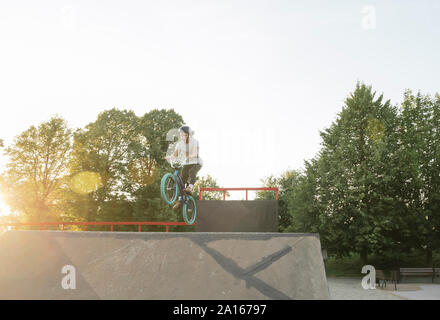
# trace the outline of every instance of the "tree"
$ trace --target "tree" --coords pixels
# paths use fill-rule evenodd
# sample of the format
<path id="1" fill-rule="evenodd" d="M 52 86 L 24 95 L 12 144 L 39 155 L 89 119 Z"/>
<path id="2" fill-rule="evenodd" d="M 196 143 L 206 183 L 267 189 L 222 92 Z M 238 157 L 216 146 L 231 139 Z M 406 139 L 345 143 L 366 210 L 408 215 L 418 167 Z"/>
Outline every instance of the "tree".
<path id="1" fill-rule="evenodd" d="M 161 199 L 160 192 L 160 183 L 161 179 L 164 174 L 173 170 L 164 157 L 171 142 L 167 140 L 167 135 L 174 129 L 177 133 L 177 129 L 184 124 L 183 118 L 172 109 L 154 109 L 140 117 L 140 134 L 142 138 L 140 142 L 136 144 L 136 151 L 133 162 L 130 166 L 131 176 L 138 177 L 137 179 L 131 179 L 127 184 L 125 188 L 132 195 L 133 201 L 133 215 L 135 220 L 160 221 L 176 221 L 182 217 L 178 215 Z"/>
<path id="2" fill-rule="evenodd" d="M 91 221 L 95 221 L 110 216 L 104 209 L 108 207 L 103 204 L 114 201 L 127 201 L 132 200 L 131 194 L 124 188 L 130 183 L 128 171 L 130 164 L 136 156 L 138 145 L 141 139 L 139 121 L 133 111 L 113 109 L 99 113 L 96 121 L 87 125 L 84 129 L 79 130 L 74 133 L 74 140 L 72 158 L 70 165 L 70 180 L 71 192 L 69 198 L 72 205 L 70 215 Z M 131 215 L 122 214 L 131 210 L 122 210 L 120 216 L 111 216 L 111 218 L 124 220 L 131 219 Z"/>
<path id="3" fill-rule="evenodd" d="M 193 190 L 193 195 L 195 199 L 199 199 L 199 192 L 200 188 L 221 188 L 218 184 L 216 180 L 208 174 L 208 175 L 199 179 L 198 180 L 195 184 Z M 203 201 L 204 200 L 222 200 L 223 198 L 223 191 L 210 191 L 208 192 L 204 192 L 202 196 Z M 229 197 L 229 192 L 226 192 L 225 195 Z"/>
<path id="4" fill-rule="evenodd" d="M 62 118 L 56 116 L 36 127 L 32 126 L 15 138 L 13 144 L 5 150 L 5 154 L 10 158 L 6 166 L 7 170 L 2 176 L 1 180 L 6 202 L 12 210 L 18 212 L 28 221 L 39 221 L 56 219 L 60 214 L 60 205 L 59 198 L 66 186 L 65 180 L 63 178 L 66 173 L 71 149 L 71 132 L 66 123 Z"/>
<path id="5" fill-rule="evenodd" d="M 140 120 L 142 134 L 145 138 L 145 150 L 148 156 L 154 161 L 161 165 L 166 163 L 164 156 L 170 143 L 167 139 L 167 133 L 170 137 L 171 130 L 175 128 L 175 133 L 184 123 L 183 118 L 171 108 L 170 110 L 164 109 L 154 109 L 144 115 Z M 175 138 L 179 138 L 177 134 Z"/>
<path id="6" fill-rule="evenodd" d="M 404 201 L 406 210 L 405 220 L 410 231 L 407 235 L 406 242 L 411 243 L 414 248 L 418 249 L 422 248 L 426 251 L 427 264 L 432 265 L 432 250 L 440 245 L 440 131 L 440 99 L 438 95 L 433 98 L 428 95 L 414 94 L 408 90 L 404 96 L 404 100 L 401 106 L 400 127 L 400 143 L 397 156 L 401 168 L 399 195 Z"/>
<path id="7" fill-rule="evenodd" d="M 323 221 L 320 218 L 322 212 L 325 212 L 324 204 L 320 201 L 319 190 L 319 159 L 313 159 L 310 161 L 305 161 L 305 172 L 297 175 L 295 183 L 292 186 L 287 195 L 287 200 L 288 212 L 290 216 L 290 225 L 286 227 L 285 231 L 288 232 L 311 233 L 319 233 L 321 238 L 324 240 L 323 247 L 324 245 L 327 249 L 329 236 L 331 235 L 326 228 L 322 226 Z"/>
<path id="8" fill-rule="evenodd" d="M 321 133 L 323 147 L 320 152 L 318 158 L 308 172 L 312 172 L 316 181 L 316 186 L 307 178 L 303 181 L 310 190 L 315 192 L 313 198 L 307 197 L 309 202 L 314 204 L 312 213 L 318 217 L 302 221 L 319 221 L 318 228 L 322 241 L 328 249 L 342 256 L 354 251 L 360 252 L 362 263 L 367 263 L 367 253 L 377 251 L 388 241 L 381 230 L 393 227 L 384 210 L 384 198 L 377 188 L 384 178 L 383 169 L 383 164 L 380 160 L 387 149 L 387 137 L 393 129 L 393 122 L 396 116 L 396 111 L 390 105 L 390 101 L 382 102 L 383 96 L 375 98 L 375 94 L 370 87 L 358 83 L 354 92 L 347 98 L 343 109 L 334 123 Z M 307 212 L 311 208 L 302 208 Z M 305 217 L 304 212 L 299 215 Z"/>
<path id="9" fill-rule="evenodd" d="M 164 159 L 167 149 L 170 143 L 167 139 L 167 134 L 170 130 L 179 128 L 183 123 L 183 118 L 172 110 L 161 109 L 163 110 L 154 109 L 140 118 L 139 126 L 140 140 L 134 146 L 135 153 L 132 161 L 129 165 L 130 183 L 126 185 L 127 191 L 133 193 L 138 189 L 158 182 L 162 175 L 170 170 L 170 166 Z"/>
<path id="10" fill-rule="evenodd" d="M 281 174 L 281 176 L 277 178 L 272 175 L 263 179 L 262 178 L 263 187 L 271 188 L 278 187 L 278 209 L 279 231 L 284 232 L 286 228 L 290 226 L 292 222 L 289 204 L 289 199 L 292 195 L 293 191 L 299 182 L 301 173 L 295 170 L 287 170 Z M 276 199 L 276 194 L 272 191 L 258 191 L 256 199 Z"/>

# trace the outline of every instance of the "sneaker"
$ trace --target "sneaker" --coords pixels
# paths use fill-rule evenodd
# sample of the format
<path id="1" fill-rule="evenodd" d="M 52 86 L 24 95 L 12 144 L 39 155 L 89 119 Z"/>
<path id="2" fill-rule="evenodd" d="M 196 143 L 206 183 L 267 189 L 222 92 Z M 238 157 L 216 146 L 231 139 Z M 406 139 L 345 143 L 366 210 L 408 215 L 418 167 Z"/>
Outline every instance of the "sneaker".
<path id="1" fill-rule="evenodd" d="M 175 205 L 173 206 L 173 210 L 174 210 L 178 209 L 182 207 L 182 205 L 181 201 L 177 201 Z"/>
<path id="2" fill-rule="evenodd" d="M 185 192 L 190 195 L 193 196 L 193 195 L 192 191 L 189 186 L 185 188 L 184 191 Z"/>

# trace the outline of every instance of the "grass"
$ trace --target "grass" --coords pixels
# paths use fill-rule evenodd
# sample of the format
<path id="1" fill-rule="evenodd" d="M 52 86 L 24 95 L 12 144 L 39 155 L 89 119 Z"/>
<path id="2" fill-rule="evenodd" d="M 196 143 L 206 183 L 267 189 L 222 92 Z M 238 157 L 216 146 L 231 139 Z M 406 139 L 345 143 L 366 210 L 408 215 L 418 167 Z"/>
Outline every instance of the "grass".
<path id="1" fill-rule="evenodd" d="M 387 257 L 374 255 L 368 257 L 368 264 L 373 266 L 377 269 L 388 271 L 393 270 L 397 270 L 402 267 L 428 267 L 425 254 L 418 252 L 413 252 L 403 255 L 403 254 L 392 257 Z M 363 276 L 361 270 L 363 266 L 361 262 L 360 257 L 357 253 L 350 256 L 340 259 L 330 256 L 325 262 L 326 273 L 327 277 L 356 277 Z M 435 267 L 440 267 L 440 252 L 433 252 L 433 263 Z"/>

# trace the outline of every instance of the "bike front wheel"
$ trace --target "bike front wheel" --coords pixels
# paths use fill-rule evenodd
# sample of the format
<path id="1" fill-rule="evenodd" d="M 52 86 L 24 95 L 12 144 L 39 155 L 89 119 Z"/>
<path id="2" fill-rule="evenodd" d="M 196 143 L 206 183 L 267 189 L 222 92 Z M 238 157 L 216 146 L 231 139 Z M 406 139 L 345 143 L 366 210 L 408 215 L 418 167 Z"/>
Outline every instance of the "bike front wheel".
<path id="1" fill-rule="evenodd" d="M 178 192 L 178 187 L 177 182 L 175 176 L 170 173 L 167 173 L 162 177 L 160 189 L 161 189 L 161 195 L 165 202 L 170 205 L 174 204 L 177 198 Z"/>
<path id="2" fill-rule="evenodd" d="M 197 213 L 196 203 L 195 199 L 191 196 L 188 195 L 183 207 L 183 217 L 186 224 L 191 225 L 195 222 L 196 217 Z"/>

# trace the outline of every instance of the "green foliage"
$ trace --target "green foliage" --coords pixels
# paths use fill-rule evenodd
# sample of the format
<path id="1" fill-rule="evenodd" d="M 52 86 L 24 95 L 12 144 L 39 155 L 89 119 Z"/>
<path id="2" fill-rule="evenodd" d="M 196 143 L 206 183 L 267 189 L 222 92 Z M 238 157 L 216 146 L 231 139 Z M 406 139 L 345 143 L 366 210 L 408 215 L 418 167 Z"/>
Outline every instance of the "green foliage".
<path id="1" fill-rule="evenodd" d="M 169 143 L 166 138 L 170 130 L 178 128 L 184 123 L 182 117 L 172 110 L 153 110 L 138 118 L 133 111 L 113 108 L 100 113 L 95 121 L 73 133 L 67 129 L 63 120 L 54 118 L 36 128 L 32 127 L 17 137 L 14 145 L 6 150 L 9 157 L 8 169 L 0 178 L 2 189 L 7 196 L 7 202 L 22 220 L 53 221 L 184 221 L 180 212 L 176 212 L 164 203 L 160 196 L 159 186 L 162 175 L 173 170 L 163 158 Z M 143 226 L 142 231 L 165 231 L 165 226 Z M 115 230 L 137 231 L 137 226 L 115 226 Z M 109 226 L 90 226 L 87 230 L 108 230 Z M 170 227 L 175 231 L 187 231 L 195 228 Z"/>
<path id="2" fill-rule="evenodd" d="M 89 221 L 177 221 L 181 216 L 177 215 L 170 207 L 165 205 L 160 196 L 159 186 L 161 177 L 172 169 L 163 159 L 168 143 L 166 137 L 169 130 L 179 127 L 183 122 L 182 117 L 172 110 L 153 110 L 139 118 L 131 111 L 112 109 L 100 114 L 95 122 L 86 126 L 85 130 L 79 130 L 75 135 L 73 158 L 71 165 L 71 177 L 80 172 L 90 171 L 99 173 L 103 185 L 98 189 L 88 194 L 76 194 L 71 192 L 72 216 Z M 144 226 L 142 230 L 160 230 L 165 227 Z M 132 230 L 134 226 L 117 226 L 121 230 L 125 229 Z"/>
<path id="3" fill-rule="evenodd" d="M 369 251 L 378 250 L 386 241 L 386 237 L 378 230 L 389 228 L 384 217 L 387 213 L 382 210 L 382 196 L 378 189 L 380 186 L 379 181 L 384 169 L 380 160 L 383 150 L 383 136 L 388 129 L 386 124 L 391 123 L 396 116 L 394 109 L 390 107 L 389 101 L 382 103 L 383 96 L 376 98 L 370 87 L 358 83 L 355 90 L 346 100 L 344 108 L 330 128 L 321 133 L 323 145 L 317 165 L 317 174 L 318 182 L 315 195 L 319 204 L 319 211 L 314 211 L 319 217 L 320 224 L 318 228 L 324 246 L 342 256 L 351 251 L 361 252 L 365 255 Z"/>
<path id="4" fill-rule="evenodd" d="M 399 182 L 401 186 L 398 195 L 403 199 L 406 208 L 408 225 L 410 232 L 407 241 L 411 243 L 413 247 L 426 249 L 428 260 L 433 248 L 438 248 L 440 244 L 440 138 L 440 99 L 438 95 L 433 98 L 427 95 L 419 94 L 415 95 L 410 91 L 406 91 L 401 109 L 400 126 L 400 142 L 397 156 L 401 169 Z"/>
<path id="5" fill-rule="evenodd" d="M 279 222 L 281 232 L 319 233 L 323 247 L 334 257 L 348 257 L 359 252 L 361 263 L 366 263 L 368 253 L 372 259 L 379 257 L 385 261 L 402 261 L 401 252 L 424 252 L 428 264 L 436 263 L 435 250 L 440 244 L 440 97 L 405 92 L 401 107 L 393 106 L 381 96 L 377 97 L 371 87 L 358 83 L 354 91 L 348 96 L 342 109 L 333 123 L 321 133 L 322 147 L 319 153 L 305 164 L 303 171 L 287 170 L 278 177 L 270 176 L 262 180 L 263 186 L 279 188 Z M 181 211 L 175 212 L 160 197 L 160 180 L 163 174 L 174 171 L 163 158 L 178 128 L 184 124 L 183 118 L 173 110 L 155 109 L 138 118 L 133 111 L 113 109 L 100 113 L 95 121 L 72 133 L 62 118 L 54 117 L 36 127 L 32 126 L 15 138 L 14 143 L 4 150 L 9 159 L 5 172 L 0 175 L 0 186 L 6 202 L 16 214 L 11 219 L 25 221 L 183 221 Z M 194 189 L 194 197 L 198 200 L 200 187 L 218 187 L 217 181 L 208 174 L 197 182 Z M 275 193 L 271 191 L 257 192 L 257 199 L 275 199 Z M 205 192 L 203 199 L 223 199 L 223 192 Z M 163 226 L 143 226 L 143 231 L 165 231 Z M 116 226 L 114 230 L 137 231 L 137 226 Z M 193 231 L 195 227 L 171 227 L 171 231 Z M 89 230 L 106 230 L 109 228 L 96 226 Z"/>
<path id="6" fill-rule="evenodd" d="M 288 212 L 290 216 L 291 224 L 285 228 L 284 232 L 313 233 L 319 233 L 323 231 L 319 229 L 321 222 L 319 213 L 325 211 L 322 206 L 317 195 L 318 191 L 318 162 L 313 159 L 309 162 L 305 161 L 305 172 L 298 174 L 295 185 L 288 194 L 286 202 L 288 207 Z"/>
<path id="7" fill-rule="evenodd" d="M 397 270 L 403 267 L 415 268 L 422 267 L 426 267 L 426 258 L 420 250 L 411 250 L 407 252 L 401 252 L 390 255 L 379 255 L 375 254 L 370 257 L 368 263 L 377 269 L 387 271 Z M 363 265 L 364 265 L 361 260 L 359 254 L 352 254 L 342 258 L 338 258 L 335 256 L 331 256 L 325 261 L 326 277 L 359 277 L 360 280 L 364 275 L 361 272 Z M 440 266 L 440 252 L 434 252 L 433 257 L 433 264 L 436 266 Z"/>
<path id="8" fill-rule="evenodd" d="M 71 197 L 82 202 L 82 207 L 72 208 L 73 215 L 81 216 L 88 221 L 95 221 L 105 214 L 103 203 L 129 199 L 129 194 L 125 192 L 123 187 L 129 184 L 128 168 L 136 152 L 136 147 L 140 140 L 140 129 L 138 117 L 131 111 L 125 110 L 121 111 L 114 108 L 100 113 L 96 121 L 87 125 L 84 130 L 78 130 L 74 135 L 74 140 L 72 158 L 70 165 L 70 179 L 81 172 L 90 172 L 99 174 L 101 184 L 100 188 L 93 192 L 86 194 L 71 194 Z"/>
<path id="9" fill-rule="evenodd" d="M 133 178 L 124 188 L 131 195 L 133 210 L 133 219 L 140 221 L 184 221 L 181 212 L 177 213 L 164 203 L 160 195 L 160 181 L 163 175 L 174 170 L 163 158 L 171 141 L 166 141 L 170 130 L 177 129 L 184 123 L 182 117 L 173 110 L 163 110 L 154 109 L 140 118 L 140 131 L 142 138 L 142 143 L 137 145 L 137 150 L 134 156 L 134 163 L 144 162 L 146 170 L 140 170 L 138 176 L 144 177 L 143 183 Z M 150 227 L 150 229 L 159 230 L 165 227 Z M 181 231 L 188 231 L 186 229 Z"/>
<path id="10" fill-rule="evenodd" d="M 12 145 L 5 150 L 5 154 L 10 158 L 0 181 L 5 200 L 12 211 L 21 213 L 22 220 L 29 221 L 50 221 L 56 219 L 59 211 L 63 209 L 59 200 L 66 189 L 66 183 L 65 176 L 71 150 L 71 131 L 64 120 L 58 117 L 52 117 L 49 121 L 44 122 L 37 127 L 32 126 L 16 137 Z"/>
<path id="11" fill-rule="evenodd" d="M 405 93 L 401 109 L 390 105 L 389 101 L 383 101 L 383 95 L 376 98 L 370 87 L 358 83 L 354 92 L 346 99 L 344 107 L 330 127 L 322 132 L 322 148 L 317 156 L 305 164 L 305 172 L 297 176 L 297 182 L 287 198 L 288 210 L 291 216 L 291 224 L 283 230 L 289 232 L 319 232 L 323 247 L 338 257 L 348 256 L 353 252 L 359 252 L 364 265 L 367 260 L 367 254 L 372 253 L 383 257 L 424 248 L 428 264 L 432 264 L 432 250 L 439 247 L 440 183 L 440 138 L 439 134 L 440 122 L 440 100 L 438 95 L 434 98 L 420 94 L 414 95 L 409 91 Z"/>
<path id="12" fill-rule="evenodd" d="M 263 187 L 271 188 L 278 187 L 278 211 L 279 231 L 284 232 L 292 223 L 292 216 L 289 210 L 289 199 L 294 195 L 297 188 L 300 177 L 300 173 L 294 170 L 287 170 L 278 177 L 270 176 L 262 179 Z M 276 199 L 276 193 L 273 191 L 263 191 L 258 191 L 256 199 L 267 199 L 272 200 Z"/>
<path id="13" fill-rule="evenodd" d="M 216 180 L 208 174 L 206 177 L 203 177 L 199 179 L 198 180 L 195 184 L 193 190 L 193 194 L 195 199 L 199 199 L 199 190 L 204 187 L 207 188 L 220 188 L 220 186 L 218 185 Z M 202 195 L 202 199 L 205 200 L 222 200 L 223 198 L 223 192 L 221 191 L 208 191 L 210 192 L 205 191 Z M 229 192 L 226 192 L 226 196 L 229 196 Z"/>
<path id="14" fill-rule="evenodd" d="M 183 118 L 172 109 L 168 110 L 164 109 L 161 110 L 155 109 L 145 114 L 140 120 L 141 132 L 145 139 L 143 144 L 144 150 L 148 154 L 144 155 L 150 157 L 160 165 L 165 164 L 164 156 L 170 143 L 166 138 L 170 135 L 172 129 L 177 129 L 184 124 Z"/>

